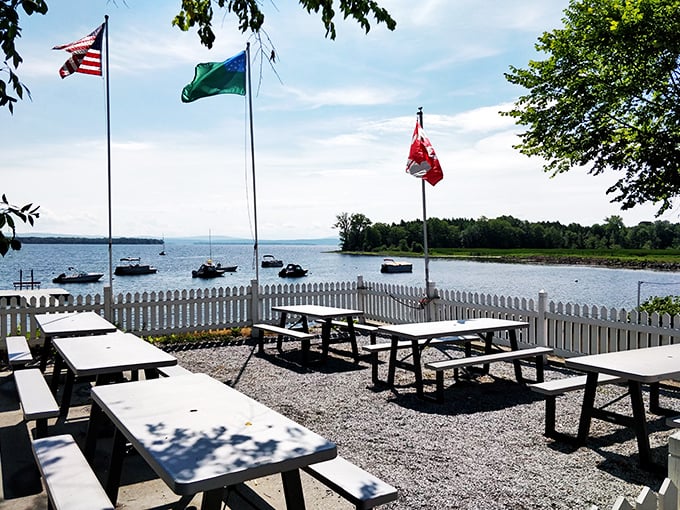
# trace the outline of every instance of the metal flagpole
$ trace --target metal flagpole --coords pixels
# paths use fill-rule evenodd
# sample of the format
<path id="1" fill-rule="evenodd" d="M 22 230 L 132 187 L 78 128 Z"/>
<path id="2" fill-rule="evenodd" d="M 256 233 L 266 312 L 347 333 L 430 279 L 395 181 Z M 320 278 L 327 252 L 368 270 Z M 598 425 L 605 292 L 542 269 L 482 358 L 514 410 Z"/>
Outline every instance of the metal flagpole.
<path id="1" fill-rule="evenodd" d="M 426 297 L 428 301 L 433 296 L 430 296 L 429 270 L 429 260 L 428 237 L 427 224 L 426 201 L 425 179 L 421 179 L 422 206 L 423 216 L 423 239 L 424 255 L 425 277 L 425 287 Z M 423 128 L 423 116 L 422 107 L 419 106 L 417 116 L 420 127 Z M 425 309 L 426 320 L 431 321 L 430 312 L 430 306 L 426 304 Z"/>
<path id="2" fill-rule="evenodd" d="M 107 161 L 108 183 L 108 248 L 109 270 L 109 286 L 112 290 L 113 273 L 112 272 L 113 263 L 112 248 L 112 218 L 111 195 L 111 153 L 110 130 L 110 108 L 109 85 L 109 51 L 108 28 L 108 15 L 105 15 L 105 25 L 106 55 L 105 59 L 106 67 L 106 114 L 107 136 Z"/>
<path id="3" fill-rule="evenodd" d="M 253 197 L 254 219 L 254 251 L 255 255 L 256 283 L 259 291 L 259 266 L 258 243 L 258 230 L 257 207 L 256 181 L 255 164 L 254 136 L 253 121 L 252 92 L 251 83 L 250 60 L 250 43 L 248 42 L 246 47 L 248 87 L 249 111 L 250 134 L 251 146 L 252 177 Z"/>

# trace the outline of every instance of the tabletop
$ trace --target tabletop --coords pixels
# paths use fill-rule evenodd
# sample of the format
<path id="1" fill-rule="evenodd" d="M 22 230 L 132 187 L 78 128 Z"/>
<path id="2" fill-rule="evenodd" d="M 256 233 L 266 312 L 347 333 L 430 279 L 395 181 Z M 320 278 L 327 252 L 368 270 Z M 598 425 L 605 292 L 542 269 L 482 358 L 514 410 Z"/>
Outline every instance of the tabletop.
<path id="1" fill-rule="evenodd" d="M 96 387 L 92 389 L 92 398 L 154 470 L 177 495 L 189 495 L 232 485 L 252 479 L 297 469 L 313 463 L 329 460 L 337 456 L 336 445 L 284 416 L 206 374 L 193 374 Z"/>
<path id="2" fill-rule="evenodd" d="M 48 336 L 71 335 L 111 332 L 117 330 L 116 326 L 111 323 L 100 315 L 94 312 L 69 312 L 67 313 L 61 313 L 39 314 L 35 315 L 35 319 L 39 327 L 44 334 Z"/>
<path id="3" fill-rule="evenodd" d="M 128 370 L 136 370 L 176 365 L 176 358 L 149 343 L 132 334 L 118 331 L 101 335 L 96 335 L 84 337 L 70 337 L 54 338 L 53 343 L 54 347 L 71 371 L 77 376 L 99 375 L 105 373 L 116 373 Z"/>
<path id="4" fill-rule="evenodd" d="M 477 319 L 438 321 L 380 326 L 378 331 L 385 334 L 394 335 L 404 338 L 411 339 L 433 338 L 451 335 L 459 335 L 528 328 L 530 323 L 510 320 L 487 318 L 479 318 Z"/>
<path id="5" fill-rule="evenodd" d="M 674 344 L 613 352 L 569 358 L 565 359 L 565 366 L 582 371 L 603 373 L 621 377 L 628 380 L 633 380 L 645 383 L 652 383 L 667 379 L 676 379 L 680 377 L 680 344 Z"/>
<path id="6" fill-rule="evenodd" d="M 317 305 L 292 305 L 288 306 L 273 306 L 271 310 L 285 313 L 289 313 L 303 315 L 310 317 L 314 317 L 322 319 L 332 319 L 337 317 L 354 316 L 361 316 L 364 312 L 360 310 L 347 309 L 332 307 Z"/>

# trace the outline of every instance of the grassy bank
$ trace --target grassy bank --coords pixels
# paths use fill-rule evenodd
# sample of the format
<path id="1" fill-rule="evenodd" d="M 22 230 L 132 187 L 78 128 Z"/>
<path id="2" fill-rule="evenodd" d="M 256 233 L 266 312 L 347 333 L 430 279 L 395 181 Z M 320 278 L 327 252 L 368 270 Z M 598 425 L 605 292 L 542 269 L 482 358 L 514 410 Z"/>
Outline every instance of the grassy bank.
<path id="1" fill-rule="evenodd" d="M 433 248 L 428 251 L 431 258 L 447 258 L 467 260 L 488 261 L 511 263 L 546 264 L 584 265 L 638 269 L 649 269 L 667 271 L 680 271 L 680 250 L 608 249 L 579 250 L 545 249 L 495 249 L 477 248 L 473 249 L 441 248 Z M 386 257 L 423 257 L 422 253 L 390 251 L 388 252 L 352 252 L 351 254 L 371 255 Z"/>

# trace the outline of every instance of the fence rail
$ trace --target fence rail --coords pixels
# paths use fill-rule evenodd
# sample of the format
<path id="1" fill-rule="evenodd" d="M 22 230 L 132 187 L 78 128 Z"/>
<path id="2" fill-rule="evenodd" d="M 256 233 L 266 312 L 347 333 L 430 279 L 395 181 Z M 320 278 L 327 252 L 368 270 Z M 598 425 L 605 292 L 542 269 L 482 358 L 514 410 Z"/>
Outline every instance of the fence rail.
<path id="1" fill-rule="evenodd" d="M 106 317 L 121 329 L 145 336 L 244 327 L 260 321 L 273 322 L 276 318 L 271 310 L 273 306 L 295 304 L 314 304 L 364 310 L 366 320 L 391 324 L 425 321 L 428 316 L 433 320 L 450 320 L 483 317 L 490 317 L 530 322 L 530 328 L 521 332 L 519 342 L 530 345 L 544 345 L 554 348 L 557 354 L 565 357 L 615 351 L 680 342 L 680 316 L 640 313 L 636 311 L 549 301 L 546 293 L 542 292 L 534 299 L 447 290 L 431 289 L 435 298 L 424 299 L 424 288 L 366 282 L 359 276 L 356 282 L 302 283 L 257 286 L 253 281 L 249 286 L 223 287 L 210 289 L 112 294 L 107 287 L 103 294 L 30 298 L 0 298 L 0 349 L 5 349 L 4 337 L 21 333 L 35 343 L 40 333 L 33 317 L 40 313 L 93 311 Z"/>

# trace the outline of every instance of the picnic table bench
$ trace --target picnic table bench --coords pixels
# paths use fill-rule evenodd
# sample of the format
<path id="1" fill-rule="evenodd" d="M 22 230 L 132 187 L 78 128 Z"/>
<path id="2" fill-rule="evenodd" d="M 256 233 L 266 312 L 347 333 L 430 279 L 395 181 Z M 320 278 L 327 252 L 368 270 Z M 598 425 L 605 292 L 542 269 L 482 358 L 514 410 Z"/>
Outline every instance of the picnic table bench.
<path id="1" fill-rule="evenodd" d="M 47 435 L 47 431 L 48 419 L 58 417 L 60 413 L 60 409 L 41 371 L 36 368 L 19 370 L 13 372 L 17 391 L 20 401 L 23 414 L 24 420 L 29 421 L 36 420 L 36 437 L 40 438 Z"/>
<path id="2" fill-rule="evenodd" d="M 544 371 L 544 356 L 552 353 L 554 349 L 546 347 L 534 347 L 507 351 L 503 351 L 486 354 L 425 363 L 424 367 L 436 372 L 436 401 L 441 403 L 444 399 L 444 371 L 454 369 L 454 379 L 458 380 L 459 369 L 479 365 L 486 365 L 495 362 L 518 361 L 524 359 L 534 359 L 536 366 L 536 378 L 538 382 L 543 381 Z M 518 383 L 523 384 L 524 380 L 521 369 L 522 368 L 515 364 L 515 374 Z"/>
<path id="3" fill-rule="evenodd" d="M 316 335 L 295 329 L 288 328 L 269 324 L 256 324 L 251 327 L 253 332 L 257 331 L 258 350 L 258 354 L 264 354 L 264 333 L 267 332 L 277 334 L 277 350 L 282 353 L 282 346 L 283 338 L 286 337 L 301 341 L 302 350 L 303 364 L 308 364 L 311 341 Z"/>
<path id="4" fill-rule="evenodd" d="M 24 336 L 6 336 L 6 342 L 8 358 L 8 362 L 11 369 L 21 368 L 33 361 L 33 356 L 31 352 L 27 341 Z"/>

